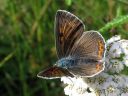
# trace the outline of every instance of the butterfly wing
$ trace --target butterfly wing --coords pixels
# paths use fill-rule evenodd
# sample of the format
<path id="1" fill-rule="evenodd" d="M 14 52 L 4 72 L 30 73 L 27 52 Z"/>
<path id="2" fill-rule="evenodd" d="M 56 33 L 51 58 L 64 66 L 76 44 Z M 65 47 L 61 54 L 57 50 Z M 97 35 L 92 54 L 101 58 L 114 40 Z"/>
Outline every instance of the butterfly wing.
<path id="1" fill-rule="evenodd" d="M 80 39 L 75 43 L 70 53 L 70 55 L 74 57 L 85 58 L 94 58 L 99 60 L 103 59 L 105 51 L 105 43 L 104 39 L 100 33 L 96 31 L 86 31 L 88 32 L 84 32 Z"/>
<path id="2" fill-rule="evenodd" d="M 64 10 L 61 10 L 57 11 L 55 18 L 55 28 L 56 44 L 57 54 L 59 58 L 60 60 L 60 58 L 68 56 L 74 44 L 82 35 L 84 31 L 84 25 L 80 19 L 79 19 L 74 15 Z"/>
<path id="3" fill-rule="evenodd" d="M 92 61 L 91 62 L 87 62 L 87 60 L 84 64 L 84 62 L 80 62 L 77 64 L 76 64 L 70 68 L 69 67 L 69 71 L 73 73 L 75 75 L 83 76 L 88 77 L 89 77 L 93 76 L 99 73 L 103 70 L 104 70 L 104 64 L 103 60 L 105 52 L 105 43 L 104 38 L 98 33 L 100 32 L 92 31 L 87 31 L 89 32 L 84 32 L 80 39 L 75 43 L 70 54 L 71 57 L 73 57 L 81 59 L 92 59 Z"/>
<path id="4" fill-rule="evenodd" d="M 93 63 L 86 63 L 88 64 L 82 63 L 84 64 L 79 64 L 70 68 L 67 69 L 75 76 L 78 77 L 92 77 L 98 74 L 102 71 L 103 71 L 105 66 L 104 66 L 103 62 L 97 62 Z"/>
<path id="5" fill-rule="evenodd" d="M 52 79 L 59 78 L 64 76 L 68 76 L 72 77 L 74 76 L 70 73 L 69 72 L 67 69 L 63 69 L 59 67 L 53 66 L 54 67 L 49 67 L 51 68 L 44 70 L 46 71 L 42 71 L 37 74 L 38 77 L 48 79 Z"/>

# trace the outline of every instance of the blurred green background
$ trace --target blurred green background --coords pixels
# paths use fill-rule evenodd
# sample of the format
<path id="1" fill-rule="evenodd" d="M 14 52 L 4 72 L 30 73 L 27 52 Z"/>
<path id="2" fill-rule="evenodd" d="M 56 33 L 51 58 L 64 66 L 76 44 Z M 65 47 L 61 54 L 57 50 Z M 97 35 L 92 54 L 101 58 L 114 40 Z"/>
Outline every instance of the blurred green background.
<path id="1" fill-rule="evenodd" d="M 63 9 L 73 13 L 81 19 L 84 23 L 87 30 L 98 30 L 103 27 L 109 22 L 115 18 L 119 16 L 126 15 L 128 14 L 128 0 L 0 0 L 0 96 L 65 96 L 63 90 L 63 85 L 60 81 L 60 79 L 52 80 L 45 80 L 41 79 L 36 76 L 39 71 L 50 66 L 55 63 L 57 59 L 54 39 L 54 20 L 57 9 Z M 104 32 L 103 36 L 107 39 L 114 35 L 119 34 L 126 39 L 128 38 L 128 22 L 116 27 L 114 27 Z"/>

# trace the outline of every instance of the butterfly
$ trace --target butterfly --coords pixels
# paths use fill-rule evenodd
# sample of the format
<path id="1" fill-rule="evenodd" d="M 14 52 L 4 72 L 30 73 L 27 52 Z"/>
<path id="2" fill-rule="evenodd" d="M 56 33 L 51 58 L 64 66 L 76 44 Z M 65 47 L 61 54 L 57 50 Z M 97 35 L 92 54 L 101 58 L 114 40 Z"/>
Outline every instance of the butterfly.
<path id="1" fill-rule="evenodd" d="M 84 26 L 83 22 L 77 17 L 71 13 L 67 11 L 63 10 L 58 10 L 55 17 L 55 27 L 56 49 L 59 60 L 51 67 L 45 70 L 38 73 L 37 76 L 41 78 L 47 79 L 51 79 L 60 78 L 64 76 L 69 77 L 92 77 L 98 74 L 104 70 L 105 64 L 104 66 L 105 50 L 106 50 L 105 45 L 105 41 L 101 34 L 98 32 L 93 30 L 84 32 L 85 29 Z"/>

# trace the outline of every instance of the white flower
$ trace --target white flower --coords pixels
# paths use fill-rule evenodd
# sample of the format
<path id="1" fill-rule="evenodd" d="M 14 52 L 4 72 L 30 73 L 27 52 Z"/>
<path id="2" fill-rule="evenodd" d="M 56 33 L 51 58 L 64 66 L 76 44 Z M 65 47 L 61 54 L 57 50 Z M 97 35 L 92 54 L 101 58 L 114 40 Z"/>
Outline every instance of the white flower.
<path id="1" fill-rule="evenodd" d="M 87 96 L 85 95 L 90 96 L 97 96 L 95 95 L 95 91 L 92 90 L 94 89 L 89 88 L 89 90 L 91 90 L 89 93 L 87 89 L 88 89 L 88 87 L 87 83 L 84 82 L 82 78 L 77 78 L 73 77 L 75 78 L 66 77 L 62 77 L 61 80 L 62 81 L 66 84 L 68 84 L 65 88 L 64 90 L 66 95 L 73 96 Z"/>
<path id="2" fill-rule="evenodd" d="M 112 73 L 117 73 L 121 72 L 124 68 L 124 66 L 123 62 L 122 62 L 117 59 L 112 59 L 109 61 L 109 65 L 106 66 L 107 70 L 108 71 Z"/>
<path id="3" fill-rule="evenodd" d="M 111 81 L 109 82 L 105 82 L 102 87 L 103 87 L 102 90 L 104 90 L 105 95 L 108 96 L 118 96 L 118 95 L 120 92 L 117 87 L 118 86 L 115 82 Z"/>
<path id="4" fill-rule="evenodd" d="M 128 90 L 128 77 L 124 75 L 110 75 L 107 73 L 106 73 L 103 72 L 98 75 L 90 78 L 75 78 L 75 77 L 73 78 L 63 77 L 61 80 L 68 83 L 68 85 L 64 90 L 66 95 L 73 96 L 121 96 L 118 94 L 122 94 L 122 96 L 127 96 Z M 91 82 L 89 83 L 88 80 L 93 82 Z"/>
<path id="5" fill-rule="evenodd" d="M 106 44 L 108 45 L 107 46 L 107 49 L 105 61 L 106 65 L 105 72 L 109 71 L 113 73 L 117 73 L 121 72 L 124 68 L 124 64 L 127 68 L 128 66 L 128 40 L 120 40 L 118 36 L 118 38 L 114 37 L 111 38 L 111 39 L 106 42 L 108 42 L 110 42 Z M 110 41 L 114 41 L 112 42 L 110 43 L 111 42 Z M 117 38 L 115 39 L 112 38 Z"/>
<path id="6" fill-rule="evenodd" d="M 120 43 L 118 42 L 114 42 L 116 43 L 113 43 L 108 52 L 108 53 L 111 58 L 115 58 L 120 57 L 121 53 L 122 53 L 122 49 Z"/>
<path id="7" fill-rule="evenodd" d="M 114 36 L 106 41 L 106 43 L 107 45 L 119 40 L 120 40 L 121 37 L 119 35 L 115 35 L 117 36 Z"/>
<path id="8" fill-rule="evenodd" d="M 122 46 L 122 50 L 125 55 L 128 55 L 128 40 L 120 40 L 121 46 Z"/>
<path id="9" fill-rule="evenodd" d="M 100 89 L 100 87 L 102 87 L 102 84 L 107 81 L 105 80 L 110 76 L 106 73 L 102 72 L 101 73 L 93 77 L 89 78 L 83 78 L 83 80 L 87 83 L 89 87 L 96 89 L 96 88 Z M 88 82 L 91 81 L 93 82 Z"/>
<path id="10" fill-rule="evenodd" d="M 64 84 L 68 84 L 72 85 L 74 80 L 76 79 L 69 77 L 63 77 L 62 76 L 61 81 L 63 81 Z"/>
<path id="11" fill-rule="evenodd" d="M 123 58 L 123 62 L 127 68 L 128 66 L 128 55 L 126 56 L 124 56 Z"/>
<path id="12" fill-rule="evenodd" d="M 119 96 L 128 96 L 128 93 L 123 93 Z"/>
<path id="13" fill-rule="evenodd" d="M 116 83 L 118 85 L 118 89 L 119 88 L 123 87 L 126 82 L 127 81 L 124 79 L 128 77 L 123 78 L 125 77 L 122 75 L 114 75 L 112 79 L 112 81 Z"/>
<path id="14" fill-rule="evenodd" d="M 73 96 L 72 95 L 72 93 L 73 85 L 69 85 L 64 88 L 65 95 Z"/>
<path id="15" fill-rule="evenodd" d="M 110 57 L 111 59 L 114 58 L 120 58 L 118 57 L 122 56 L 122 54 L 128 55 L 128 40 L 121 40 L 114 42 L 111 44 L 107 44 L 107 50 L 108 48 L 107 53 L 106 55 Z"/>

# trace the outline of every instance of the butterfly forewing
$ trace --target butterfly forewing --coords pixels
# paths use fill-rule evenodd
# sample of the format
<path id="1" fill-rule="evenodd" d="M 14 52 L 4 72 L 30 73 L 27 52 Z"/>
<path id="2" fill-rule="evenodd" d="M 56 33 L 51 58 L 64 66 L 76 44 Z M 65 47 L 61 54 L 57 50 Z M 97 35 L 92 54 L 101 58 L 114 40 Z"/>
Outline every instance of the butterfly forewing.
<path id="1" fill-rule="evenodd" d="M 60 10 L 58 11 L 57 11 L 55 19 L 55 27 L 56 43 L 56 48 L 59 59 L 60 58 L 68 56 L 74 44 L 82 35 L 84 31 L 84 25 L 80 19 L 79 19 L 74 15 L 64 10 Z"/>
<path id="2" fill-rule="evenodd" d="M 52 66 L 54 67 L 49 67 L 51 68 L 44 70 L 46 71 L 41 71 L 40 74 L 39 72 L 37 76 L 41 78 L 50 79 L 60 78 L 61 77 L 65 76 L 69 77 L 67 76 L 73 77 L 73 76 L 67 69 L 59 68 L 61 67 Z"/>
<path id="3" fill-rule="evenodd" d="M 100 34 L 99 32 L 93 31 L 86 31 L 88 32 L 84 32 L 80 39 L 75 43 L 71 51 L 70 55 L 74 57 L 84 58 L 88 59 L 86 58 L 93 58 L 99 60 L 100 60 L 104 57 L 105 49 L 105 42 L 103 38 Z"/>

